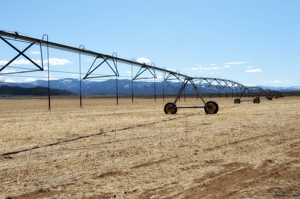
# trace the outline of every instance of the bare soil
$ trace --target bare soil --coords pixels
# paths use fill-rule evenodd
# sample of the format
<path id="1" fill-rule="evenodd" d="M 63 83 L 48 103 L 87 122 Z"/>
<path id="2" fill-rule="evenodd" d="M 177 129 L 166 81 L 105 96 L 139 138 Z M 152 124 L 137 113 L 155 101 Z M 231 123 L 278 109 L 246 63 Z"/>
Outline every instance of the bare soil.
<path id="1" fill-rule="evenodd" d="M 242 98 L 242 104 L 233 104 L 233 98 L 204 99 L 216 101 L 219 105 L 219 113 L 208 115 L 201 109 L 178 109 L 177 114 L 171 115 L 163 113 L 164 104 L 174 99 L 133 99 L 119 99 L 118 106 L 115 99 L 83 99 L 83 107 L 79 108 L 79 99 L 63 98 L 52 99 L 49 112 L 47 99 L 0 99 L 0 198 L 9 199 L 66 198 L 90 199 L 119 198 L 169 199 L 174 198 L 187 199 L 210 198 L 216 199 L 255 198 L 267 199 L 274 198 L 300 198 L 300 97 L 286 97 L 272 100 L 261 99 L 261 104 L 253 104 L 252 99 Z M 178 105 L 188 106 L 203 105 L 202 101 L 193 98 L 179 100 Z"/>

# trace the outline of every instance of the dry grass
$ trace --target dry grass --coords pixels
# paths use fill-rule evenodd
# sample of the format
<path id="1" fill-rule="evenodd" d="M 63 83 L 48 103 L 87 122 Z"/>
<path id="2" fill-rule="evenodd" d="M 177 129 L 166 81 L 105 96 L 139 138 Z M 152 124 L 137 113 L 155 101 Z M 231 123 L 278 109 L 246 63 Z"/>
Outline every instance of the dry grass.
<path id="1" fill-rule="evenodd" d="M 235 105 L 232 98 L 211 99 L 219 103 L 220 109 L 217 115 L 206 115 L 203 109 L 179 109 L 176 115 L 166 115 L 163 111 L 164 104 L 174 99 L 164 100 L 136 99 L 132 105 L 131 99 L 120 99 L 117 107 L 115 99 L 83 99 L 83 108 L 79 108 L 79 99 L 52 99 L 52 111 L 47 111 L 47 99 L 11 100 L 0 99 L 0 162 L 0 198 L 87 198 L 91 199 L 100 198 L 233 198 L 300 198 L 300 150 L 299 97 L 286 97 L 270 101 L 262 99 L 260 104 L 254 104 L 250 101 Z M 177 105 L 202 105 L 200 100 L 193 99 L 181 100 Z"/>

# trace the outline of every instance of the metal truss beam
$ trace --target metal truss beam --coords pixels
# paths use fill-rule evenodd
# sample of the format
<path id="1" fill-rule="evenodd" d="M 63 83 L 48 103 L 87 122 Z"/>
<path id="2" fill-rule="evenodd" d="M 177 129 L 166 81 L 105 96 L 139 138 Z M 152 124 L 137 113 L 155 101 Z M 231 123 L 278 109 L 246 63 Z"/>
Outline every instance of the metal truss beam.
<path id="1" fill-rule="evenodd" d="M 110 77 L 114 76 L 118 78 L 119 74 L 117 66 L 118 61 L 120 63 L 128 64 L 132 66 L 136 66 L 140 68 L 136 75 L 131 80 L 146 79 L 146 78 L 140 76 L 145 72 L 149 71 L 152 77 L 147 77 L 157 79 L 156 71 L 159 71 L 165 73 L 164 82 L 175 80 L 181 82 L 182 84 L 179 90 L 174 87 L 170 84 L 174 89 L 178 91 L 178 95 L 175 100 L 175 104 L 184 90 L 186 86 L 190 86 L 200 97 L 204 103 L 205 103 L 196 85 L 193 80 L 198 80 L 199 83 L 206 82 L 210 86 L 214 86 L 222 89 L 226 88 L 237 89 L 243 90 L 240 99 L 246 91 L 254 93 L 260 93 L 260 96 L 264 90 L 258 87 L 248 87 L 236 82 L 230 80 L 217 78 L 191 77 L 181 73 L 168 70 L 164 68 L 160 68 L 153 65 L 149 65 L 144 63 L 137 62 L 134 60 L 123 59 L 113 55 L 109 55 L 89 50 L 79 47 L 74 47 L 54 42 L 48 40 L 40 39 L 20 34 L 17 32 L 12 32 L 4 31 L 0 30 L 0 38 L 6 43 L 16 50 L 19 54 L 12 59 L 12 60 L 0 69 L 0 73 L 4 69 L 21 55 L 23 56 L 36 66 L 37 66 L 39 70 L 43 70 L 43 66 L 41 67 L 25 55 L 24 52 L 29 49 L 32 45 L 37 44 L 44 47 L 51 48 L 77 53 L 80 55 L 85 55 L 95 57 L 94 61 L 87 73 L 83 78 L 84 79 L 93 78 Z M 93 72 L 99 68 L 104 63 L 108 65 L 111 70 L 112 70 L 114 75 L 92 76 Z M 11 40 L 31 42 L 29 46 L 22 51 L 17 49 L 6 40 Z M 100 58 L 103 60 L 98 65 L 94 66 L 95 61 Z M 113 61 L 113 66 L 109 63 Z"/>
<path id="2" fill-rule="evenodd" d="M 218 86 L 225 87 L 226 84 L 231 87 L 245 87 L 245 86 L 236 82 L 229 80 L 217 78 L 206 78 L 190 77 L 186 75 L 181 73 L 168 70 L 164 68 L 161 68 L 143 63 L 137 62 L 135 60 L 131 60 L 125 59 L 110 55 L 104 54 L 97 52 L 78 47 L 74 47 L 55 42 L 50 41 L 36 38 L 25 35 L 20 34 L 17 32 L 9 32 L 0 30 L 0 37 L 3 37 L 16 40 L 32 42 L 30 46 L 34 44 L 39 44 L 42 46 L 58 49 L 71 52 L 78 53 L 81 55 L 85 55 L 95 57 L 95 60 L 87 73 L 83 79 L 90 78 L 90 75 L 99 67 L 104 63 L 108 64 L 108 65 L 115 74 L 111 76 L 119 76 L 116 63 L 118 62 L 140 67 L 139 71 L 133 79 L 133 80 L 144 79 L 139 76 L 146 71 L 149 71 L 153 77 L 150 78 L 157 78 L 155 71 L 159 71 L 168 74 L 168 77 L 164 79 L 169 81 L 171 76 L 176 77 L 176 80 L 180 80 L 182 82 L 181 78 L 186 79 L 184 78 L 199 80 L 201 84 L 204 81 L 211 85 L 216 82 Z M 104 59 L 100 64 L 93 68 L 94 63 L 99 58 Z M 108 61 L 112 61 L 114 63 L 114 67 L 111 66 Z M 19 53 L 23 55 L 24 52 L 19 51 Z M 101 77 L 110 77 L 108 76 L 98 76 Z M 225 85 L 222 85 L 222 81 L 225 84 Z M 31 62 L 32 60 L 27 57 Z M 41 67 L 38 68 L 42 69 Z"/>
<path id="3" fill-rule="evenodd" d="M 0 30 L 0 36 L 2 36 L 11 39 L 27 41 L 29 42 L 41 44 L 43 46 L 62 50 L 81 54 L 84 55 L 101 58 L 106 60 L 106 61 L 110 60 L 111 61 L 116 61 L 120 63 L 129 64 L 134 66 L 138 66 L 138 67 L 151 69 L 153 71 L 171 72 L 171 71 L 161 68 L 149 65 L 131 60 L 121 58 L 93 51 L 82 48 L 74 47 L 66 45 L 59 43 L 49 41 L 45 41 L 45 40 L 27 36 L 25 35 L 20 34 L 16 32 L 9 32 Z M 181 76 L 187 76 L 182 74 L 178 74 Z"/>

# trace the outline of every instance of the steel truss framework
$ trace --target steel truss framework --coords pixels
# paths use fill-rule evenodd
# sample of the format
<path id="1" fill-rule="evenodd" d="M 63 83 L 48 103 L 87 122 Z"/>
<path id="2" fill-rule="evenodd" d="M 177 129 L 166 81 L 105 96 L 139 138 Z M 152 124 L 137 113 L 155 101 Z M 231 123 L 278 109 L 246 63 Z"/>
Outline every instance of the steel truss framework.
<path id="1" fill-rule="evenodd" d="M 36 68 L 31 70 L 21 71 L 6 73 L 2 73 L 2 75 L 31 72 L 44 71 L 44 64 L 41 60 L 41 65 L 24 54 L 34 45 L 39 45 L 40 49 L 41 59 L 43 60 L 43 47 L 46 47 L 47 57 L 47 61 L 49 58 L 49 48 L 52 48 L 79 54 L 80 93 L 80 107 L 82 107 L 81 81 L 87 79 L 93 78 L 116 77 L 116 89 L 118 89 L 118 81 L 119 73 L 117 64 L 120 63 L 131 65 L 139 68 L 138 72 L 132 78 L 132 83 L 134 80 L 147 79 L 157 79 L 156 71 L 164 73 L 163 83 L 164 81 L 177 91 L 177 95 L 174 101 L 166 104 L 164 108 L 165 113 L 170 114 L 175 114 L 178 108 L 204 108 L 205 112 L 209 114 L 217 113 L 219 108 L 217 103 L 213 101 L 205 102 L 197 85 L 197 84 L 207 84 L 209 88 L 214 87 L 221 89 L 228 89 L 235 90 L 242 95 L 233 102 L 237 103 L 241 102 L 241 97 L 247 92 L 257 96 L 253 99 L 259 99 L 263 92 L 268 93 L 268 99 L 277 96 L 281 96 L 275 91 L 264 90 L 258 87 L 248 87 L 234 81 L 216 78 L 192 77 L 176 72 L 157 67 L 153 64 L 149 65 L 144 63 L 136 62 L 134 59 L 130 60 L 117 57 L 117 54 L 109 55 L 85 49 L 83 45 L 78 47 L 74 47 L 54 42 L 48 41 L 48 35 L 43 35 L 42 39 L 32 37 L 20 34 L 17 32 L 0 31 L 0 39 L 16 51 L 17 55 L 4 65 L 0 67 L 0 73 L 19 57 L 22 56 L 27 60 L 33 64 Z M 176 103 L 187 86 L 193 89 L 197 95 L 202 101 L 204 105 L 202 106 L 177 107 Z M 82 79 L 81 77 L 81 55 L 85 55 L 94 57 L 94 60 L 88 71 Z M 112 72 L 110 75 L 97 75 L 93 73 L 104 64 L 109 67 Z M 25 49 L 20 50 L 13 45 L 10 41 L 11 40 L 29 43 L 29 44 Z M 48 91 L 49 111 L 50 109 L 50 94 L 49 71 L 49 61 L 48 62 Z M 176 88 L 169 82 L 174 80 L 182 83 L 179 89 Z M 150 77 L 142 77 L 145 72 L 151 75 Z M 116 90 L 117 100 L 118 105 L 118 90 Z M 133 98 L 133 89 L 132 91 L 132 100 Z M 256 101 L 253 103 L 260 103 Z M 154 91 L 155 89 L 155 83 L 154 85 Z"/>

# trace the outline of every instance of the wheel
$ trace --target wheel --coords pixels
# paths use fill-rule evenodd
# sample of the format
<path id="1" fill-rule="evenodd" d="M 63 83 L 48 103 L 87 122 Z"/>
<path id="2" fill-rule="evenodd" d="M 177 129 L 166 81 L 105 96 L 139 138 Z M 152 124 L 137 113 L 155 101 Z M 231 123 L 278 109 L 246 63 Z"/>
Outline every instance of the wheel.
<path id="1" fill-rule="evenodd" d="M 205 107 L 204 109 L 206 113 L 207 114 L 216 114 L 218 112 L 219 108 L 217 103 L 213 101 L 209 101 L 205 103 Z"/>
<path id="2" fill-rule="evenodd" d="M 234 100 L 235 105 L 236 104 L 240 104 L 241 100 L 240 102 L 240 98 L 239 100 L 238 98 Z"/>
<path id="3" fill-rule="evenodd" d="M 164 112 L 167 114 L 176 114 L 177 110 L 177 108 L 175 104 L 170 102 L 168 103 L 164 106 Z"/>
<path id="4" fill-rule="evenodd" d="M 260 103 L 260 99 L 261 98 L 258 97 L 254 98 L 253 103 Z"/>

